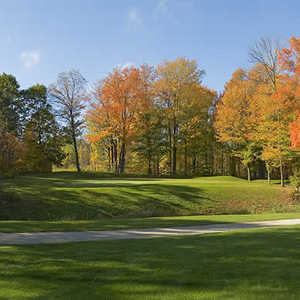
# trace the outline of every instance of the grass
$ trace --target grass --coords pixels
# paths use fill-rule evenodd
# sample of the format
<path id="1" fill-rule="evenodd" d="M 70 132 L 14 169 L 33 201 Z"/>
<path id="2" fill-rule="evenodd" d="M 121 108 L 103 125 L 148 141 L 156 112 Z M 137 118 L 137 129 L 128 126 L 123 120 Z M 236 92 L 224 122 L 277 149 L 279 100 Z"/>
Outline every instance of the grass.
<path id="1" fill-rule="evenodd" d="M 132 218 L 122 219 L 118 218 L 114 219 L 90 220 L 62 221 L 0 221 L 0 232 L 8 233 L 17 232 L 40 232 L 63 231 L 77 231 L 100 230 L 114 230 L 119 229 L 142 228 L 167 227 L 182 226 L 189 226 L 204 225 L 220 223 L 233 223 L 257 221 L 261 221 L 300 218 L 300 213 L 278 213 L 276 214 L 265 214 L 231 215 L 190 216 L 161 217 L 147 218 Z"/>
<path id="2" fill-rule="evenodd" d="M 273 300 L 300 300 L 300 260 L 299 235 L 300 225 L 277 228 L 255 229 L 201 236 L 162 238 L 139 240 L 108 241 L 51 245 L 0 246 L 0 299 L 19 300 L 64 300 L 68 299 L 77 300 L 87 299 L 124 300 Z"/>
<path id="3" fill-rule="evenodd" d="M 185 179 L 179 178 L 175 179 L 167 178 L 101 178 L 96 175 L 60 172 L 46 175 L 23 176 L 12 179 L 0 181 L 2 193 L 0 200 L 0 220 L 9 220 L 65 221 L 82 220 L 98 220 L 118 218 L 128 218 L 220 214 L 246 214 L 250 213 L 299 211 L 299 205 L 290 202 L 283 191 L 277 184 L 269 185 L 264 181 L 255 181 L 248 185 L 246 180 L 229 177 L 206 177 Z"/>

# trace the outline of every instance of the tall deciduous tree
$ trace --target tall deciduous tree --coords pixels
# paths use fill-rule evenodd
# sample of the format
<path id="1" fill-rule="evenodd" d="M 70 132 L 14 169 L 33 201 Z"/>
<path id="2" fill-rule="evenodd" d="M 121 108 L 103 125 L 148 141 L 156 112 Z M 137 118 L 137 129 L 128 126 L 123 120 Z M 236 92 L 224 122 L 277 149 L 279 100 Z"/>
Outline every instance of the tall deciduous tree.
<path id="1" fill-rule="evenodd" d="M 197 174 L 197 160 L 200 156 L 203 160 L 202 167 L 203 169 L 208 167 L 208 160 L 212 150 L 212 124 L 210 118 L 210 109 L 216 97 L 216 92 L 204 87 L 199 84 L 196 84 L 190 88 L 189 92 L 186 96 L 188 100 L 182 107 L 182 110 L 180 114 L 180 125 L 179 140 L 183 155 L 184 175 Z M 202 170 L 202 174 L 210 174 L 210 171 Z M 192 164 L 188 163 L 192 159 Z"/>
<path id="2" fill-rule="evenodd" d="M 13 175 L 18 172 L 20 168 L 19 163 L 20 165 L 20 159 L 22 151 L 22 147 L 16 136 L 8 132 L 6 126 L 7 120 L 3 116 L 0 111 L 0 176 L 7 175 Z"/>
<path id="3" fill-rule="evenodd" d="M 20 151 L 20 144 L 17 138 L 19 136 L 18 131 L 19 119 L 19 115 L 18 111 L 19 107 L 18 99 L 19 95 L 19 85 L 15 77 L 11 75 L 4 73 L 0 75 L 0 176 L 7 173 L 12 174 L 16 171 L 17 167 L 17 162 L 19 158 Z"/>
<path id="4" fill-rule="evenodd" d="M 259 154 L 259 149 L 254 138 L 256 124 L 252 120 L 256 118 L 255 113 L 251 108 L 252 94 L 253 92 L 252 87 L 248 79 L 248 75 L 243 69 L 238 69 L 233 75 L 231 81 L 226 85 L 225 92 L 220 103 L 217 105 L 217 109 L 215 125 L 218 133 L 219 140 L 230 144 L 235 155 L 239 157 L 244 165 L 247 169 L 248 179 L 250 182 L 251 178 L 250 169 L 251 165 L 257 158 Z"/>
<path id="5" fill-rule="evenodd" d="M 201 83 L 201 79 L 204 74 L 204 71 L 199 69 L 196 61 L 183 58 L 178 58 L 174 61 L 165 61 L 157 67 L 157 71 L 158 79 L 155 84 L 156 93 L 167 120 L 167 127 L 169 142 L 169 165 L 171 174 L 175 175 L 177 171 L 177 154 L 180 132 L 181 130 L 182 120 L 181 116 L 185 105 L 191 101 L 190 91 Z"/>
<path id="6" fill-rule="evenodd" d="M 148 109 L 139 115 L 139 120 L 137 123 L 136 142 L 135 140 L 134 150 L 142 159 L 146 160 L 147 164 L 147 169 L 148 175 L 154 174 L 159 177 L 160 173 L 160 162 L 167 149 L 167 142 L 163 122 L 164 117 L 161 113 L 160 109 L 153 106 L 152 109 Z"/>
<path id="7" fill-rule="evenodd" d="M 6 131 L 14 135 L 17 135 L 19 119 L 18 111 L 19 107 L 18 99 L 19 95 L 19 85 L 15 77 L 8 74 L 4 73 L 0 75 L 0 112 L 2 116 L 2 126 L 5 127 Z"/>
<path id="8" fill-rule="evenodd" d="M 294 119 L 291 123 L 289 127 L 290 130 L 292 147 L 295 149 L 299 149 L 300 139 L 300 75 L 300 38 L 292 37 L 289 41 L 290 48 L 283 49 L 279 54 L 279 65 L 281 69 L 281 78 L 282 86 L 280 92 L 280 96 L 286 98 L 286 106 L 291 106 L 294 113 Z"/>
<path id="9" fill-rule="evenodd" d="M 81 171 L 78 152 L 77 142 L 77 138 L 81 133 L 82 126 L 84 122 L 82 115 L 85 107 L 84 100 L 86 89 L 86 85 L 87 81 L 85 79 L 80 73 L 79 71 L 74 70 L 59 74 L 58 77 L 57 82 L 49 87 L 50 96 L 56 105 L 58 115 L 61 120 L 65 123 L 66 127 L 66 133 L 70 138 L 72 142 L 74 150 L 76 167 L 78 172 Z"/>
<path id="10" fill-rule="evenodd" d="M 62 150 L 64 143 L 64 141 L 56 121 L 49 107 L 40 108 L 40 109 L 32 115 L 26 124 L 23 139 L 25 149 L 24 160 L 25 158 L 26 171 L 35 172 L 33 171 L 42 172 L 50 172 L 52 169 L 52 164 L 60 166 L 65 156 L 64 152 Z"/>
<path id="11" fill-rule="evenodd" d="M 94 103 L 89 111 L 87 115 L 89 130 L 88 139 L 93 142 L 98 142 L 105 139 L 112 163 L 115 167 L 115 173 L 119 174 L 124 172 L 126 163 L 126 156 L 127 148 L 135 134 L 136 130 L 136 124 L 139 113 L 149 107 L 148 101 L 149 97 L 148 93 L 150 92 L 147 86 L 147 75 L 151 70 L 146 71 L 146 67 L 142 67 L 141 69 L 135 68 L 116 69 L 103 80 L 97 87 L 92 96 Z"/>
<path id="12" fill-rule="evenodd" d="M 276 111 L 274 105 L 277 100 L 274 96 L 278 91 L 278 87 L 280 80 L 280 72 L 279 57 L 281 46 L 279 41 L 269 38 L 260 38 L 249 52 L 249 61 L 255 64 L 257 76 L 259 87 L 255 93 L 256 103 L 259 108 L 260 119 L 258 123 L 257 138 L 263 144 L 262 158 L 265 162 L 268 176 L 268 181 L 270 184 L 270 171 L 272 166 L 276 166 L 280 168 L 281 180 L 281 185 L 284 186 L 284 180 L 283 167 L 286 155 L 289 152 L 284 150 L 287 146 L 287 142 L 283 142 L 283 134 L 286 138 L 286 132 L 282 131 L 276 135 L 272 134 L 269 136 L 271 132 L 278 131 L 278 122 L 283 121 L 279 116 L 280 112 L 280 109 Z M 273 107 L 273 112 L 269 111 L 271 107 Z M 266 108 L 269 112 L 267 115 Z M 273 121 L 277 120 L 277 124 Z"/>
<path id="13" fill-rule="evenodd" d="M 289 124 L 293 118 L 291 111 L 291 109 L 287 103 L 287 99 L 282 93 L 281 84 L 278 84 L 277 91 L 273 94 L 270 90 L 270 94 L 265 93 L 258 96 L 257 94 L 258 99 L 257 103 L 260 109 L 260 114 L 257 126 L 257 137 L 261 142 L 263 146 L 262 158 L 264 159 L 267 165 L 267 171 L 272 166 L 279 168 L 281 176 L 281 185 L 284 186 L 284 168 L 290 159 L 291 156 L 290 145 Z"/>
<path id="14" fill-rule="evenodd" d="M 47 94 L 47 88 L 43 85 L 37 84 L 33 86 L 32 86 L 27 89 L 22 90 L 20 91 L 19 104 L 20 108 L 19 109 L 19 119 L 20 117 L 19 126 L 19 131 L 21 136 L 24 132 L 24 131 L 26 124 L 33 114 L 37 113 L 40 109 L 47 107 L 50 109 L 50 104 L 48 103 Z"/>

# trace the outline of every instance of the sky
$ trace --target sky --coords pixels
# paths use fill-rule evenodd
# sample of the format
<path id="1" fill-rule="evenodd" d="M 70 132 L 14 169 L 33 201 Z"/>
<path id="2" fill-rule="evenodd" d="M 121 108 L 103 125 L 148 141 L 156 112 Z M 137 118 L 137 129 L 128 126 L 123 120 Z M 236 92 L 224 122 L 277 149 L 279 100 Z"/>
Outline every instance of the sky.
<path id="1" fill-rule="evenodd" d="M 300 1 L 295 0 L 175 0 L 44 0 L 0 0 L 0 72 L 13 74 L 23 89 L 37 83 L 48 85 L 55 82 L 59 73 L 73 69 L 79 70 L 86 79 L 92 84 L 104 78 L 113 68 L 144 64 L 156 65 L 165 60 L 173 60 L 180 56 L 196 60 L 200 69 L 204 69 L 206 74 L 202 82 L 210 88 L 221 92 L 234 71 L 240 67 L 249 69 L 248 56 L 249 50 L 260 37 L 268 37 L 286 42 L 291 36 L 300 37 Z"/>

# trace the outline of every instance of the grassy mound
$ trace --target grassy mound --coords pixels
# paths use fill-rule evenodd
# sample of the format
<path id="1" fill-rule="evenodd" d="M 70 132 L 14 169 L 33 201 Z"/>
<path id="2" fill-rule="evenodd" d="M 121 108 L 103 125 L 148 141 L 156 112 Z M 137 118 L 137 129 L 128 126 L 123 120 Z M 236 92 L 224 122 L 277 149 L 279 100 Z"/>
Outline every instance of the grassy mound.
<path id="1" fill-rule="evenodd" d="M 5 195 L 13 195 L 0 201 L 0 219 L 5 220 L 93 220 L 117 217 L 145 217 L 213 214 L 241 214 L 269 212 L 279 212 L 298 211 L 297 201 L 291 200 L 277 184 L 269 185 L 264 181 L 254 181 L 250 184 L 241 179 L 230 177 L 206 177 L 185 179 L 179 178 L 175 179 L 169 178 L 122 178 L 100 177 L 96 174 L 55 173 L 47 175 L 24 176 L 1 181 L 1 189 Z"/>

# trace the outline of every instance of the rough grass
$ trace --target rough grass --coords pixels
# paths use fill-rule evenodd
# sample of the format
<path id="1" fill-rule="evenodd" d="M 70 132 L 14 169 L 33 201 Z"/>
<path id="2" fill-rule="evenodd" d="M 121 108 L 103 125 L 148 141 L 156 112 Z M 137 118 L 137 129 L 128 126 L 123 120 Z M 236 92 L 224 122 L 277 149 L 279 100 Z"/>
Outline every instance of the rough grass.
<path id="1" fill-rule="evenodd" d="M 47 175 L 23 176 L 7 180 L 2 180 L 0 184 L 3 193 L 0 200 L 0 219 L 5 220 L 93 220 L 120 217 L 143 217 L 218 214 L 241 214 L 271 212 L 282 212 L 297 211 L 298 207 L 296 203 L 290 200 L 277 184 L 269 185 L 264 181 L 255 181 L 249 184 L 244 180 L 231 177 L 207 177 L 186 179 L 154 178 L 100 178 L 96 175 L 69 173 L 54 173 Z"/>
<path id="2" fill-rule="evenodd" d="M 163 238 L 140 240 L 109 241 L 50 245 L 18 246 L 0 246 L 0 299 L 21 300 L 64 300 L 68 299 L 77 300 L 87 299 L 94 300 L 214 300 L 300 300 L 300 261 L 299 234 L 300 226 L 278 228 L 256 229 L 202 236 Z"/>

